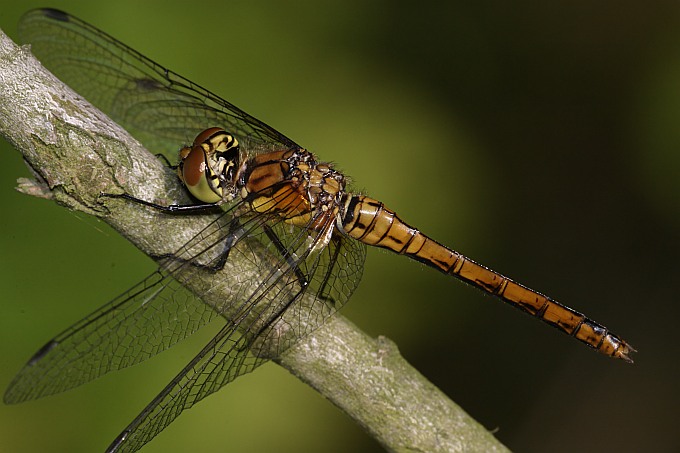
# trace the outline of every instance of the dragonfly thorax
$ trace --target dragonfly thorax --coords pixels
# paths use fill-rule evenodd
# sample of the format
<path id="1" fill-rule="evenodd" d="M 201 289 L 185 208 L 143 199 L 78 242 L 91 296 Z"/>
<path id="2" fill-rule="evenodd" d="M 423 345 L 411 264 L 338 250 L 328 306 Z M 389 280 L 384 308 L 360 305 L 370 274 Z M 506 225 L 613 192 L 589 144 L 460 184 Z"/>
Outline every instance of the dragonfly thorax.
<path id="1" fill-rule="evenodd" d="M 274 151 L 257 155 L 246 163 L 242 178 L 243 183 L 241 197 L 250 201 L 252 209 L 258 212 L 274 212 L 285 218 L 287 223 L 310 229 L 320 229 L 322 224 L 327 224 L 329 218 L 337 215 L 342 197 L 345 192 L 345 176 L 327 164 L 318 162 L 313 154 L 303 149 L 298 149 Z"/>
<path id="2" fill-rule="evenodd" d="M 233 198 L 235 187 L 235 180 L 240 158 L 240 150 L 238 141 L 235 137 L 220 128 L 209 128 L 199 134 L 192 145 L 182 148 L 179 153 L 180 161 L 177 169 L 179 177 L 194 197 L 206 203 L 216 203 L 226 199 Z"/>

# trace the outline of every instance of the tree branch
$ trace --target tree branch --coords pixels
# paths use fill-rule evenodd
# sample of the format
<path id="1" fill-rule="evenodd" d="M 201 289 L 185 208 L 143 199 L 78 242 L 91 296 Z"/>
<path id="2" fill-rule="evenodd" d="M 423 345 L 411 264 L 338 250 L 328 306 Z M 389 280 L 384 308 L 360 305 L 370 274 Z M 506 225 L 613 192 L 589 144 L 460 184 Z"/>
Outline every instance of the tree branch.
<path id="1" fill-rule="evenodd" d="M 175 201 L 186 196 L 175 175 L 116 124 L 83 100 L 45 70 L 30 54 L 27 48 L 19 48 L 0 31 L 0 133 L 19 150 L 36 174 L 37 181 L 21 180 L 18 189 L 26 194 L 51 198 L 68 208 L 92 214 L 107 222 L 147 255 L 158 256 L 173 252 L 215 219 L 215 215 L 195 216 L 171 216 L 124 201 L 99 199 L 100 192 L 125 193 L 147 200 Z M 372 339 L 342 316 L 336 316 L 274 360 L 314 388 L 358 422 L 389 451 L 507 451 L 494 437 L 415 370 L 400 356 L 395 345 L 385 338 Z"/>

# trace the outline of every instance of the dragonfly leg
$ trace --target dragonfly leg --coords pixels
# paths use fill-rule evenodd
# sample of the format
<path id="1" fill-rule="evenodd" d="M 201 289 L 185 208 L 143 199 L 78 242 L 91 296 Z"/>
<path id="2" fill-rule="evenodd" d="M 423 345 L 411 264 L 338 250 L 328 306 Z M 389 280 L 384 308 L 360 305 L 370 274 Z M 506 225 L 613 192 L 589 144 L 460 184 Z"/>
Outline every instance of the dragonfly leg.
<path id="1" fill-rule="evenodd" d="M 174 171 L 176 171 L 178 167 L 178 165 L 173 165 L 165 155 L 161 153 L 158 153 L 154 156 L 158 159 L 163 161 L 167 167 L 168 167 Z"/>
<path id="2" fill-rule="evenodd" d="M 192 267 L 202 269 L 213 273 L 218 272 L 223 269 L 228 259 L 232 247 L 238 242 L 239 238 L 243 236 L 243 233 L 237 234 L 236 232 L 241 231 L 238 219 L 234 218 L 230 221 L 229 229 L 230 233 L 221 240 L 223 243 L 223 250 L 219 254 L 216 259 L 213 260 L 212 264 L 203 264 L 194 259 L 196 255 L 191 256 L 187 259 L 171 253 L 158 255 L 150 255 L 156 261 L 161 261 L 166 260 L 178 262 L 182 265 L 189 263 Z M 204 250 L 198 253 L 203 253 Z"/>
<path id="3" fill-rule="evenodd" d="M 278 251 L 295 273 L 300 284 L 303 288 L 307 286 L 309 282 L 306 276 L 296 263 L 294 258 L 278 237 L 271 227 L 265 224 L 263 228 L 266 234 L 275 246 Z"/>
<path id="4" fill-rule="evenodd" d="M 323 283 L 318 292 L 318 298 L 328 304 L 332 308 L 338 309 L 337 302 L 329 292 L 328 284 L 332 280 L 331 275 L 335 266 L 332 265 L 327 267 L 326 274 L 322 279 Z M 330 260 L 330 263 L 336 263 L 341 253 L 340 241 L 339 237 L 335 236 L 330 239 L 335 244 L 333 254 Z"/>
<path id="5" fill-rule="evenodd" d="M 220 209 L 219 205 L 212 203 L 205 203 L 186 205 L 170 204 L 172 205 L 162 205 L 140 199 L 124 193 L 122 194 L 114 194 L 101 192 L 100 197 L 123 199 L 155 209 L 167 213 L 192 213 L 197 212 L 204 213 L 205 211 L 216 210 Z"/>

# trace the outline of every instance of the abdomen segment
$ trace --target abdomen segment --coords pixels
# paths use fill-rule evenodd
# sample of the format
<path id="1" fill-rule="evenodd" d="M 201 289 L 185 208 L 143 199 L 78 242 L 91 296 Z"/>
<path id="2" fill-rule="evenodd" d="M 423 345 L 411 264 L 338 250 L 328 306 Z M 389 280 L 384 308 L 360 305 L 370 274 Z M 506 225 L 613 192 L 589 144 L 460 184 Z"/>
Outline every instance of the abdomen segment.
<path id="1" fill-rule="evenodd" d="M 604 326 L 544 295 L 526 287 L 446 247 L 405 223 L 392 211 L 387 208 L 379 201 L 361 195 L 350 195 L 346 202 L 342 224 L 346 234 L 368 245 L 385 248 L 404 255 L 457 278 L 482 290 L 572 336 L 603 354 L 631 362 L 630 353 L 635 350 Z"/>

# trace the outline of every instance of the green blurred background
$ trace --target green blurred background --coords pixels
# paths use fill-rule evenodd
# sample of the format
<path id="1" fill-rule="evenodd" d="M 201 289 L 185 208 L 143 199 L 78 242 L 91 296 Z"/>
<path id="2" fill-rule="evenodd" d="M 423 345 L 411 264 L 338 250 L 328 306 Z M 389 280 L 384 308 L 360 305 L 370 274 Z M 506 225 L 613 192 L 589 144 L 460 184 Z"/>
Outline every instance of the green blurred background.
<path id="1" fill-rule="evenodd" d="M 303 2 L 55 1 L 6 1 L 0 10 L 0 27 L 14 37 L 17 18 L 30 7 L 53 6 L 83 18 L 150 57 L 210 89 L 278 129 L 352 176 L 355 188 L 380 199 L 426 233 L 485 264 L 594 317 L 632 343 L 639 350 L 634 367 L 602 357 L 569 338 L 469 288 L 406 259 L 376 250 L 370 250 L 363 283 L 343 313 L 370 334 L 393 338 L 409 361 L 513 450 L 526 452 L 617 451 L 680 451 L 676 412 L 680 402 L 677 329 L 680 237 L 680 5 L 677 1 L 639 2 L 544 1 L 524 2 Z M 2 294 L 0 387 L 5 388 L 26 360 L 51 337 L 152 271 L 154 264 L 99 221 L 14 192 L 15 178 L 29 175 L 19 154 L 1 139 L 3 164 L 0 169 L 0 286 Z M 333 406 L 276 365 L 267 364 L 186 412 L 142 451 L 151 452 L 380 451 L 380 447 Z M 64 394 L 17 406 L 0 405 L 0 452 L 100 452 L 202 345 L 195 338 L 142 365 L 109 376 Z"/>

